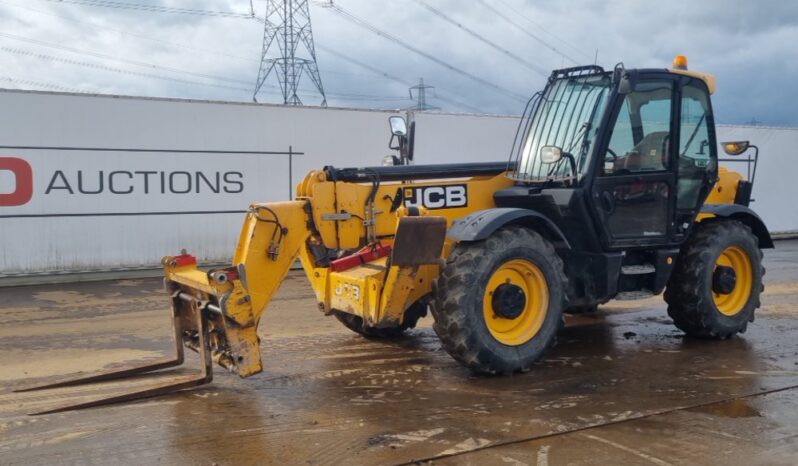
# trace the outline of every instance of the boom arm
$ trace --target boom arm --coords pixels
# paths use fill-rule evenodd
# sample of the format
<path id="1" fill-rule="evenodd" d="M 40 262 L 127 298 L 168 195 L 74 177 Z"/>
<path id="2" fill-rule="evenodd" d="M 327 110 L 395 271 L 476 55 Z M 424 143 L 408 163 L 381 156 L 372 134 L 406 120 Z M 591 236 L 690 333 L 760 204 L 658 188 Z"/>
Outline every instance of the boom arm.
<path id="1" fill-rule="evenodd" d="M 241 232 L 232 267 L 224 270 L 200 271 L 190 256 L 166 257 L 164 263 L 166 288 L 172 294 L 181 293 L 196 300 L 204 308 L 210 331 L 209 341 L 214 361 L 244 377 L 260 372 L 262 368 L 257 327 L 262 313 L 290 269 L 300 252 L 306 252 L 304 246 L 310 235 L 306 210 L 309 200 L 252 205 L 247 214 Z M 196 334 L 199 330 L 185 318 L 182 328 L 190 328 L 182 337 L 187 346 L 196 349 Z M 189 303 L 184 299 L 175 301 L 180 308 L 176 310 L 179 315 L 189 315 Z"/>
<path id="2" fill-rule="evenodd" d="M 199 270 L 193 257 L 185 255 L 164 258 L 165 284 L 172 296 L 176 315 L 181 316 L 182 340 L 188 347 L 199 350 L 199 333 L 193 309 L 200 308 L 209 329 L 208 341 L 214 361 L 245 378 L 262 370 L 257 329 L 260 318 L 296 259 L 300 259 L 323 312 L 347 312 L 361 317 L 367 326 L 386 327 L 401 325 L 407 308 L 430 293 L 443 252 L 447 225 L 474 211 L 494 206 L 492 193 L 512 183 L 498 164 L 448 166 L 448 178 L 436 165 L 431 168 L 409 167 L 388 172 L 381 168 L 358 170 L 327 170 L 309 173 L 298 187 L 296 201 L 252 205 L 245 218 L 231 268 L 204 272 Z M 331 267 L 328 250 L 349 254 L 348 264 L 359 255 L 348 252 L 365 246 L 391 252 L 389 256 L 345 267 Z M 408 216 L 404 205 L 417 205 L 423 214 L 425 201 L 435 204 L 450 203 L 435 211 L 439 216 Z M 433 178 L 438 181 L 402 181 L 403 176 L 413 180 Z"/>

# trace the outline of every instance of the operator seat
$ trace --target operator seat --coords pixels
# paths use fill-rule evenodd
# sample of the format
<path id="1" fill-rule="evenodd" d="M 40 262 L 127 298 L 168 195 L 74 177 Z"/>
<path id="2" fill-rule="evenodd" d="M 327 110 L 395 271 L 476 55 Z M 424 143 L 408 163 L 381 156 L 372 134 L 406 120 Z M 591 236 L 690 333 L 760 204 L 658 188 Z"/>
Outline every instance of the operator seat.
<path id="1" fill-rule="evenodd" d="M 636 146 L 629 151 L 628 156 L 622 159 L 622 165 L 616 169 L 624 169 L 632 171 L 657 171 L 667 169 L 668 153 L 668 148 L 670 141 L 670 135 L 669 131 L 661 131 L 647 134 Z"/>

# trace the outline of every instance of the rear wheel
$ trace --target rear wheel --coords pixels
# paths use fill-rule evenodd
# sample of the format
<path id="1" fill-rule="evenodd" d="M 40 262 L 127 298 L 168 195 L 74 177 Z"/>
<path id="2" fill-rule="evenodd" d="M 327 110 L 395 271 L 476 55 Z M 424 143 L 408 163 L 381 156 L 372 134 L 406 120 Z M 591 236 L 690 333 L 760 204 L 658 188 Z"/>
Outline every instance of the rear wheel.
<path id="1" fill-rule="evenodd" d="M 419 301 L 410 306 L 405 312 L 404 321 L 401 325 L 393 327 L 381 328 L 365 326 L 362 318 L 352 314 L 337 310 L 333 311 L 334 316 L 347 328 L 368 338 L 380 339 L 385 338 L 395 338 L 400 336 L 407 330 L 415 327 L 419 319 L 427 315 L 427 303 Z"/>
<path id="2" fill-rule="evenodd" d="M 683 247 L 665 293 L 669 314 L 676 326 L 690 336 L 723 339 L 746 331 L 748 323 L 753 321 L 755 311 L 760 305 L 760 295 L 763 288 L 762 279 L 764 272 L 762 265 L 762 255 L 757 238 L 746 225 L 736 221 L 719 221 L 697 226 L 691 237 Z"/>
<path id="3" fill-rule="evenodd" d="M 537 233 L 520 227 L 509 227 L 498 231 L 485 241 L 459 244 L 447 259 L 436 285 L 435 298 L 431 307 L 435 320 L 434 329 L 441 340 L 444 348 L 453 358 L 477 372 L 495 374 L 505 374 L 528 370 L 554 342 L 562 321 L 564 287 L 566 282 L 562 261 L 551 244 Z"/>

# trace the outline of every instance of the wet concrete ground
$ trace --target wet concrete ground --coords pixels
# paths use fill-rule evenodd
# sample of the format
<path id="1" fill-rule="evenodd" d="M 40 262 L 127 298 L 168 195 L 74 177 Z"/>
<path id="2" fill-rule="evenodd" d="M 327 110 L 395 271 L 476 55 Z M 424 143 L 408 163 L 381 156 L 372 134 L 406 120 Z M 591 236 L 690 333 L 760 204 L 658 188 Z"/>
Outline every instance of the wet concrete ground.
<path id="1" fill-rule="evenodd" d="M 10 393 L 13 388 L 75 374 L 161 357 L 169 353 L 170 318 L 159 280 L 149 279 L 0 289 L 0 464 L 382 464 L 408 463 L 541 465 L 580 464 L 668 465 L 675 464 L 798 464 L 798 242 L 778 242 L 778 250 L 766 253 L 766 292 L 757 319 L 744 336 L 721 342 L 687 340 L 669 321 L 661 297 L 637 302 L 610 302 L 596 315 L 570 318 L 556 346 L 531 373 L 509 377 L 474 377 L 442 351 L 427 319 L 404 340 L 368 341 L 344 329 L 335 319 L 318 314 L 311 291 L 302 274 L 292 273 L 261 323 L 265 372 L 245 380 L 217 368 L 213 385 L 150 400 L 88 410 L 32 417 L 25 413 L 150 385 L 193 370 L 199 359 L 190 351 L 188 364 L 178 371 L 113 383 L 30 393 Z"/>

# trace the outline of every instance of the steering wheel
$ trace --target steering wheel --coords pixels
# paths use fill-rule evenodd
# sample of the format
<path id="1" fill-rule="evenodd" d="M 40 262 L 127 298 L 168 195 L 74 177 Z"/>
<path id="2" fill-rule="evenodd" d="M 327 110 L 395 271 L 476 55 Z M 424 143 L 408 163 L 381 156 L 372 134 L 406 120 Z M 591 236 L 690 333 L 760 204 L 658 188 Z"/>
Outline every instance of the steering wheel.
<path id="1" fill-rule="evenodd" d="M 612 157 L 612 161 L 615 162 L 618 158 L 617 154 L 611 149 L 608 146 L 607 151 Z"/>
<path id="2" fill-rule="evenodd" d="M 691 157 L 685 156 L 680 156 L 678 163 L 680 171 L 690 171 L 690 170 L 694 171 L 699 168 L 697 164 L 697 160 Z"/>

